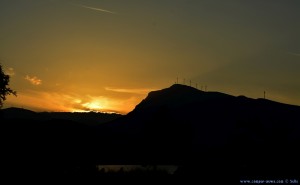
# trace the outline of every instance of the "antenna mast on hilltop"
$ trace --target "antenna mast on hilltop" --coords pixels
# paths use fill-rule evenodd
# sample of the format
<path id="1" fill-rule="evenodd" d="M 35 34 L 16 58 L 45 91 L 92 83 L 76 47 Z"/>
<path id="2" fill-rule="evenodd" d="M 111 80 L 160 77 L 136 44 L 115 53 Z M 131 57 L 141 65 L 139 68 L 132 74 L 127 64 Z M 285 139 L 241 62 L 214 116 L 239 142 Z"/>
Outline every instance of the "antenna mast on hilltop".
<path id="1" fill-rule="evenodd" d="M 192 83 L 190 79 L 190 85 L 191 87 L 191 83 Z"/>
<path id="2" fill-rule="evenodd" d="M 266 92 L 264 90 L 264 99 L 266 99 Z"/>

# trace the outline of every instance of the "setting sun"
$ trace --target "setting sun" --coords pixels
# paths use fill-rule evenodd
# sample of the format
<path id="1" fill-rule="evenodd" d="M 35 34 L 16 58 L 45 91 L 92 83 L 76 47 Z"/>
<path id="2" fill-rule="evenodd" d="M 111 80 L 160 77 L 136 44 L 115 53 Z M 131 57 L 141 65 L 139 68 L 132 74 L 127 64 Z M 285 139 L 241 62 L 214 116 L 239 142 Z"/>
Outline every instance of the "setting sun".
<path id="1" fill-rule="evenodd" d="M 30 109 L 36 111 L 44 111 L 67 112 L 87 112 L 91 111 L 98 112 L 113 112 L 123 114 L 125 114 L 133 110 L 134 108 L 147 94 L 141 94 L 137 95 L 133 94 L 129 94 L 129 96 L 113 97 L 96 96 L 75 94 L 75 93 L 70 94 L 50 93 L 46 92 L 36 93 L 32 97 L 30 92 L 23 92 L 19 93 L 17 97 L 11 96 L 8 97 L 8 102 L 5 106 L 18 106 L 24 108 Z"/>
<path id="2" fill-rule="evenodd" d="M 99 103 L 100 102 L 89 102 L 81 105 L 83 105 L 83 106 L 91 110 L 92 111 L 101 111 L 101 109 L 103 109 L 102 105 L 101 107 Z"/>

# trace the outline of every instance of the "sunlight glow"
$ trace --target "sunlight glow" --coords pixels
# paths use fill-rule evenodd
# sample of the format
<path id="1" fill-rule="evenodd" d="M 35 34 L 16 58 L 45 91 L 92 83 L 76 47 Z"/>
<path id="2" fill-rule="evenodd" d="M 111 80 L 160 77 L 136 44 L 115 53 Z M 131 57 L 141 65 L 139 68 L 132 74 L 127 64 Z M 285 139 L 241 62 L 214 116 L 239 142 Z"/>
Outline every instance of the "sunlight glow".
<path id="1" fill-rule="evenodd" d="M 98 111 L 104 108 L 100 105 L 100 103 L 96 101 L 94 102 L 89 102 L 82 104 L 82 106 L 91 110 L 98 110 Z"/>
<path id="2" fill-rule="evenodd" d="M 79 104 L 83 101 L 80 99 L 74 99 L 74 101 L 72 102 Z"/>
<path id="3" fill-rule="evenodd" d="M 71 109 L 70 112 L 75 113 L 87 113 L 91 111 L 88 111 L 80 109 Z"/>
<path id="4" fill-rule="evenodd" d="M 10 96 L 8 98 L 4 105 L 6 107 L 21 107 L 29 109 L 35 111 L 43 111 L 66 112 L 91 112 L 114 113 L 125 114 L 133 110 L 138 103 L 145 97 L 140 95 L 140 99 L 134 96 L 130 97 L 119 98 L 115 98 L 104 96 L 98 96 L 84 95 L 73 93 L 68 94 L 62 93 L 40 92 L 36 91 L 22 92 L 22 91 L 18 93 L 18 97 Z"/>

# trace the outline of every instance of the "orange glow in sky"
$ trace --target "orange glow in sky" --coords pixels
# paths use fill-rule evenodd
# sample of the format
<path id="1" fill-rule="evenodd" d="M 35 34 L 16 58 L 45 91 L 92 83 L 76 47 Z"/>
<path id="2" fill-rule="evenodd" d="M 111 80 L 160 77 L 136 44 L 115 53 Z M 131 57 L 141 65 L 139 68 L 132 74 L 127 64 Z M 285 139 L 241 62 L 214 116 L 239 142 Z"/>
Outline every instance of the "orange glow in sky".
<path id="1" fill-rule="evenodd" d="M 234 0 L 229 2 L 222 0 L 185 1 L 179 0 L 159 1 L 161 0 L 141 1 L 134 0 L 129 3 L 123 0 L 105 1 L 93 0 L 76 2 L 53 0 L 33 1 L 15 0 L 13 1 L 0 1 L 0 37 L 0 61 L 7 74 L 11 75 L 10 87 L 18 93 L 17 97 L 10 96 L 4 103 L 4 108 L 14 106 L 39 111 L 99 111 L 128 113 L 152 91 L 168 87 L 174 83 L 178 76 L 180 83 L 185 79 L 201 86 L 207 86 L 209 91 L 219 91 L 237 96 L 244 95 L 253 98 L 261 98 L 265 90 L 268 98 L 286 103 L 300 105 L 300 46 L 299 1 L 244 1 Z"/>
<path id="2" fill-rule="evenodd" d="M 31 96 L 32 92 L 30 93 L 19 93 L 17 97 L 9 96 L 7 101 L 6 106 L 14 106 L 21 107 L 37 111 L 46 111 L 69 112 L 87 112 L 91 111 L 98 112 L 114 112 L 122 114 L 125 114 L 133 110 L 136 105 L 140 102 L 142 98 L 131 97 L 127 99 L 123 99 L 102 97 L 85 96 L 82 99 L 75 95 L 69 95 L 54 93 L 34 93 L 34 96 Z"/>

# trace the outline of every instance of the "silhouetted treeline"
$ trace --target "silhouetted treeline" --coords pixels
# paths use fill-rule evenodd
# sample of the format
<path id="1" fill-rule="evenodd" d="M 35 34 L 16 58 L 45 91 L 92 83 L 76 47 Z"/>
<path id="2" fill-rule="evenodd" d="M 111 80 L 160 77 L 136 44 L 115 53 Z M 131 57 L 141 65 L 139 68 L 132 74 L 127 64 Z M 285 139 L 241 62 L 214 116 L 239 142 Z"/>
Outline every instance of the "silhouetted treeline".
<path id="1" fill-rule="evenodd" d="M 95 125 L 111 121 L 118 118 L 122 116 L 121 114 L 113 113 L 90 112 L 35 112 L 28 110 L 20 108 L 9 108 L 1 110 L 0 111 L 0 115 L 2 112 L 2 119 L 4 119 L 8 121 L 11 121 L 16 122 L 15 119 L 21 119 L 25 121 L 47 121 L 53 119 L 57 119 L 73 121 L 84 123 L 92 125 Z"/>

